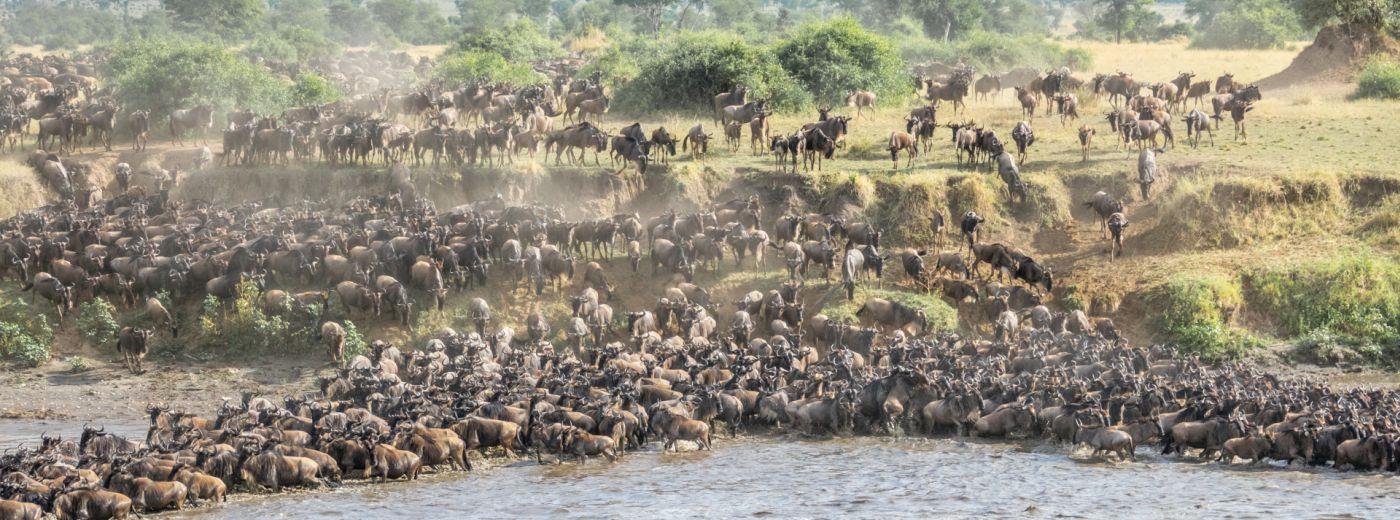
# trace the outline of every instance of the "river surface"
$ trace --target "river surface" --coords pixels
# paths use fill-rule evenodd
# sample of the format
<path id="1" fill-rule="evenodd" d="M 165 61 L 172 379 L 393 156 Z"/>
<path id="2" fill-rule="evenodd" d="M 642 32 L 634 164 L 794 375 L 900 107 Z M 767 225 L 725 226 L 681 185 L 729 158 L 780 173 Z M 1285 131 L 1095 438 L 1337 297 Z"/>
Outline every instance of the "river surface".
<path id="1" fill-rule="evenodd" d="M 932 518 L 1003 517 L 1074 518 L 1396 518 L 1400 513 L 1400 477 L 1272 467 L 1225 467 L 1192 459 L 1167 461 L 1142 448 L 1137 463 L 1105 463 L 1064 447 L 1041 444 L 1026 445 L 947 439 L 874 438 L 866 437 L 818 440 L 789 435 L 774 437 L 752 436 L 734 441 L 716 438 L 714 452 L 657 453 L 656 449 L 629 454 L 615 465 L 596 459 L 586 464 L 538 465 L 531 459 L 466 474 L 427 475 L 416 482 L 379 485 L 353 483 L 334 490 L 258 496 L 241 495 L 218 507 L 161 516 L 196 519 L 352 518 L 401 519 L 472 518 Z"/>

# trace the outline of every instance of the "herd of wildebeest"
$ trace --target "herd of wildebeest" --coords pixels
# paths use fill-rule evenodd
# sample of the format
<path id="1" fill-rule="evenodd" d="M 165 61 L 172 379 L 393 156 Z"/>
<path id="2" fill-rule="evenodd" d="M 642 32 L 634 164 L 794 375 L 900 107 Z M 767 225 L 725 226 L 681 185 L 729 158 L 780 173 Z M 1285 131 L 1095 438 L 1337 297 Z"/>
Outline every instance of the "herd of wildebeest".
<path id="1" fill-rule="evenodd" d="M 1400 396 L 1393 391 L 1339 390 L 1234 364 L 1209 365 L 1165 346 L 1131 347 L 1110 321 L 1050 308 L 1054 273 L 1014 246 L 982 240 L 977 213 L 921 222 L 939 243 L 887 249 L 877 225 L 831 214 L 795 212 L 756 195 L 685 212 L 570 219 L 561 208 L 495 197 L 442 210 L 417 194 L 409 164 L 509 161 L 519 149 L 600 153 L 644 169 L 652 154 L 665 161 L 678 144 L 702 161 L 711 136 L 701 123 L 676 139 L 662 127 L 646 134 L 638 123 L 612 134 L 591 123 L 608 111 L 609 100 L 597 76 L 515 88 L 480 83 L 453 90 L 434 83 L 396 93 L 346 80 L 353 100 L 265 117 L 243 111 L 228 113 L 221 152 L 192 155 L 198 163 L 246 164 L 304 159 L 390 165 L 388 190 L 337 204 L 303 202 L 285 207 L 174 200 L 169 193 L 179 174 L 158 171 L 155 190 L 133 185 L 130 165 L 115 166 L 115 186 L 92 186 L 82 161 L 58 156 L 80 149 L 84 133 L 105 146 L 122 120 L 132 124 L 134 146 L 144 148 L 152 114 L 123 114 L 91 77 L 98 58 L 84 60 L 21 57 L 6 63 L 0 121 L 12 143 L 38 119 L 38 151 L 30 162 L 62 195 L 59 201 L 0 222 L 0 279 L 13 277 L 56 312 L 60 328 L 76 304 L 101 296 L 146 318 L 119 331 L 115 349 L 137 374 L 154 336 L 177 337 L 198 301 L 253 298 L 264 312 L 312 330 L 335 367 L 315 392 L 275 400 L 250 394 L 207 417 L 152 405 L 147 437 L 133 440 L 88 426 L 77 440 L 45 435 L 39 446 L 7 450 L 0 458 L 0 518 L 113 518 L 224 500 L 229 492 L 336 485 L 344 479 L 414 479 L 424 470 L 470 470 L 473 450 L 511 458 L 524 451 L 555 460 L 615 459 L 658 439 L 668 451 L 683 441 L 710 450 L 716 420 L 729 430 L 783 428 L 817 435 L 894 433 L 1053 439 L 1131 460 L 1140 445 L 1159 444 L 1165 454 L 1198 449 L 1202 458 L 1286 461 L 1351 470 L 1400 471 Z M 960 158 L 996 164 L 1012 196 L 1026 193 L 1017 171 L 1035 140 L 1031 122 L 1041 99 L 1054 103 L 1064 119 L 1078 118 L 1076 92 L 1087 85 L 1112 97 L 1111 126 L 1124 144 L 1138 143 L 1144 199 L 1155 177 L 1158 136 L 1172 142 L 1170 111 L 1209 96 L 1217 114 L 1228 111 L 1239 129 L 1259 89 L 1221 78 L 1215 88 L 1183 76 L 1150 86 L 1121 73 L 1083 81 L 1060 69 L 1019 81 L 1018 100 L 1030 118 L 1014 127 L 1015 157 L 991 130 L 966 122 L 949 125 Z M 749 125 L 754 149 L 816 169 L 839 148 L 852 118 L 829 114 L 787 136 L 767 136 L 768 106 L 738 88 L 715 96 L 715 117 L 735 150 L 742 127 Z M 533 301 L 523 317 L 504 317 L 479 296 L 466 302 L 469 330 L 418 331 L 422 345 L 374 342 L 363 355 L 347 356 L 345 320 L 391 320 L 411 329 L 420 313 L 445 312 L 449 295 L 483 288 Z M 917 155 L 933 135 L 940 100 L 959 110 L 968 93 L 993 94 L 1006 79 L 957 67 L 917 82 L 932 103 L 912 111 L 905 131 L 891 133 L 889 153 Z M 883 277 L 887 260 L 906 290 L 937 292 L 965 316 L 964 334 L 936 331 L 924 309 L 897 301 L 868 297 L 851 320 L 805 314 L 804 305 L 857 297 L 857 286 Z M 786 281 L 722 300 L 705 287 L 722 269 L 763 270 L 784 268 Z M 1101 192 L 1089 201 L 1118 254 L 1126 221 L 1121 201 Z M 176 110 L 167 116 L 171 134 L 201 139 L 214 123 L 212 107 Z M 625 269 L 657 277 L 662 290 L 653 300 L 608 280 Z M 1210 117 L 1196 109 L 1186 119 L 1189 136 L 1211 133 Z M 862 90 L 846 99 L 858 120 L 877 98 Z M 567 303 L 571 315 L 553 324 L 543 307 L 547 298 Z M 620 290 L 638 307 L 613 310 Z M 1078 132 L 1087 151 L 1096 131 L 1086 126 Z M 555 116 L 581 121 L 554 131 Z"/>

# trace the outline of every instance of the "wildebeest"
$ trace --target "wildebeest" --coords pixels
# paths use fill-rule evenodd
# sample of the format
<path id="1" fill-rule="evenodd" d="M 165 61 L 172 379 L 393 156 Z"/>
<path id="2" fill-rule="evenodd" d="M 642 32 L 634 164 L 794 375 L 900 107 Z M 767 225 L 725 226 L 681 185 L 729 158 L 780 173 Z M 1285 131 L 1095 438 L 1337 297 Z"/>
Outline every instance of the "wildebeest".
<path id="1" fill-rule="evenodd" d="M 682 151 L 690 150 L 692 155 L 692 160 L 703 162 L 708 149 L 708 143 L 712 135 L 705 132 L 702 124 L 697 124 L 688 131 L 685 137 L 682 141 Z"/>
<path id="2" fill-rule="evenodd" d="M 1116 213 L 1122 212 L 1124 207 L 1121 199 L 1115 199 L 1102 190 L 1097 192 L 1087 201 L 1082 206 L 1092 209 L 1099 218 L 1101 226 L 1101 232 L 1107 238 L 1107 222 L 1110 216 Z"/>
<path id="3" fill-rule="evenodd" d="M 1138 168 L 1138 178 L 1141 195 L 1141 199 L 1145 201 L 1149 198 L 1151 186 L 1156 180 L 1158 169 L 1156 158 L 1158 154 L 1165 153 L 1165 150 L 1160 148 L 1155 149 L 1149 148 L 1145 148 L 1139 153 Z"/>
<path id="4" fill-rule="evenodd" d="M 877 97 L 875 93 L 867 90 L 857 90 L 852 92 L 845 97 L 845 103 L 847 107 L 852 107 L 856 108 L 856 117 L 857 121 L 863 114 L 864 108 L 869 108 L 874 109 Z"/>
<path id="5" fill-rule="evenodd" d="M 1018 164 L 1023 164 L 1028 156 L 1028 151 L 1035 141 L 1035 134 L 1029 123 L 1025 121 L 1021 121 L 1016 124 L 1012 131 L 1012 137 L 1017 147 L 1018 155 L 1017 160 Z"/>
<path id="6" fill-rule="evenodd" d="M 127 326 L 123 328 L 117 335 L 116 351 L 123 355 L 128 370 L 135 374 L 143 373 L 142 361 L 149 351 L 148 341 L 154 334 L 150 329 L 139 329 Z"/>
<path id="7" fill-rule="evenodd" d="M 207 145 L 207 131 L 213 128 L 213 107 L 209 105 L 201 105 L 190 109 L 179 109 L 172 112 L 169 117 L 169 126 L 172 136 L 176 139 L 178 144 L 183 145 L 183 138 L 186 131 L 195 131 L 197 136 L 203 143 Z M 144 139 L 142 146 L 144 150 Z"/>

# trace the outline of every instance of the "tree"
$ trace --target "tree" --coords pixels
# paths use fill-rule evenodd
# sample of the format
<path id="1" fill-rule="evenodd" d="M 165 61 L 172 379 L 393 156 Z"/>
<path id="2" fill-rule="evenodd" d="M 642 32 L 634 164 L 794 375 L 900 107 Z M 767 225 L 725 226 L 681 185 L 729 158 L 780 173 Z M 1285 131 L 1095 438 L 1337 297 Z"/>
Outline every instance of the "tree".
<path id="1" fill-rule="evenodd" d="M 1131 31 L 1138 25 L 1136 21 L 1143 19 L 1143 14 L 1151 14 L 1147 7 L 1152 4 L 1154 0 L 1093 0 L 1106 9 L 1097 22 L 1101 25 L 1113 29 L 1115 33 L 1115 43 L 1121 43 L 1123 33 Z"/>
<path id="2" fill-rule="evenodd" d="M 1291 4 L 1306 28 L 1319 28 L 1328 24 L 1335 20 L 1343 24 L 1364 27 L 1378 32 L 1385 31 L 1392 31 L 1400 27 L 1400 3 L 1395 0 L 1291 0 Z"/>
<path id="3" fill-rule="evenodd" d="M 682 0 L 613 0 L 614 4 L 636 10 L 649 32 L 653 34 L 659 34 L 661 30 L 663 13 L 668 9 L 680 4 Z"/>
<path id="4" fill-rule="evenodd" d="M 337 101 L 343 97 L 342 92 L 331 82 L 321 75 L 314 73 L 303 73 L 298 75 L 290 93 L 292 103 L 303 106 L 310 105 L 318 105 Z"/>
<path id="5" fill-rule="evenodd" d="M 1210 23 L 1203 28 L 1192 42 L 1193 46 L 1208 48 L 1239 48 L 1258 49 L 1279 48 L 1298 36 L 1302 30 L 1296 13 L 1283 4 L 1281 0 L 1242 0 L 1237 3 L 1210 15 Z"/>
<path id="6" fill-rule="evenodd" d="M 1184 14 L 1195 18 L 1197 28 L 1203 31 L 1209 28 L 1219 14 L 1230 9 L 1235 2 L 1232 0 L 1186 0 L 1184 7 Z"/>
<path id="7" fill-rule="evenodd" d="M 265 13 L 263 0 L 161 0 L 162 7 L 171 13 L 175 19 L 198 31 L 222 34 L 246 35 L 260 25 Z"/>
<path id="8" fill-rule="evenodd" d="M 774 50 L 784 69 L 807 88 L 819 102 L 836 102 L 853 90 L 869 89 L 888 96 L 898 95 L 907 88 L 906 67 L 890 42 L 862 28 L 853 18 L 841 18 L 826 22 L 818 22 L 802 25 L 792 37 L 779 43 Z"/>
<path id="9" fill-rule="evenodd" d="M 289 106 L 287 84 L 273 76 L 268 70 L 245 59 L 219 44 L 184 38 L 165 37 L 124 41 L 111 47 L 108 64 L 110 83 L 123 107 L 133 110 L 149 109 L 157 120 L 173 110 L 208 103 L 222 109 L 249 108 L 262 113 L 276 113 Z"/>
<path id="10" fill-rule="evenodd" d="M 922 24 L 927 35 L 947 42 L 957 38 L 969 31 L 986 28 L 985 24 L 989 10 L 995 3 L 982 0 L 838 0 L 839 5 L 848 11 L 857 14 L 868 25 L 886 27 L 901 17 L 912 17 Z"/>
<path id="11" fill-rule="evenodd" d="M 368 6 L 375 20 L 384 26 L 400 40 L 409 43 L 419 45 L 424 44 L 441 43 L 446 37 L 448 31 L 446 21 L 433 5 L 417 0 L 378 0 Z"/>
<path id="12" fill-rule="evenodd" d="M 556 12 L 551 6 L 551 0 L 454 0 L 458 15 L 451 22 L 468 30 L 476 30 L 499 26 L 503 23 L 509 23 L 520 18 L 526 18 L 541 26 L 548 23 L 552 12 Z M 593 2 L 564 2 L 559 8 L 568 8 L 568 4 L 574 4 L 575 9 L 582 6 L 603 3 L 595 1 Z"/>
<path id="13" fill-rule="evenodd" d="M 327 0 L 326 5 L 327 16 L 330 27 L 328 36 L 340 42 L 353 46 L 360 46 L 383 42 L 385 38 L 381 32 L 381 28 L 374 20 L 370 12 L 356 0 Z"/>

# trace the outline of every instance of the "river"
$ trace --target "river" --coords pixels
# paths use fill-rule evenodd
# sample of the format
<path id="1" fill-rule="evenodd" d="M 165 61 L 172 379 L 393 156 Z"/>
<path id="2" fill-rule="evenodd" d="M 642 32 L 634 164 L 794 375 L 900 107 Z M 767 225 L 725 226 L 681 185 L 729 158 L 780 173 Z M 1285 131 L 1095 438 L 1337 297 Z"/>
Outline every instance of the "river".
<path id="1" fill-rule="evenodd" d="M 1378 474 L 1338 473 L 1329 470 L 1234 466 L 1163 459 L 1143 447 L 1137 463 L 1106 463 L 1057 445 L 980 442 L 973 440 L 863 437 L 819 440 L 789 435 L 716 439 L 715 451 L 662 454 L 655 449 L 629 454 L 615 465 L 597 459 L 586 464 L 536 465 L 532 458 L 467 474 L 427 475 L 416 482 L 375 485 L 355 483 L 333 490 L 257 496 L 239 495 L 225 505 L 167 516 L 195 519 L 352 518 L 589 518 L 838 518 L 1020 517 L 1141 518 L 1391 518 L 1400 510 L 1400 478 Z"/>

